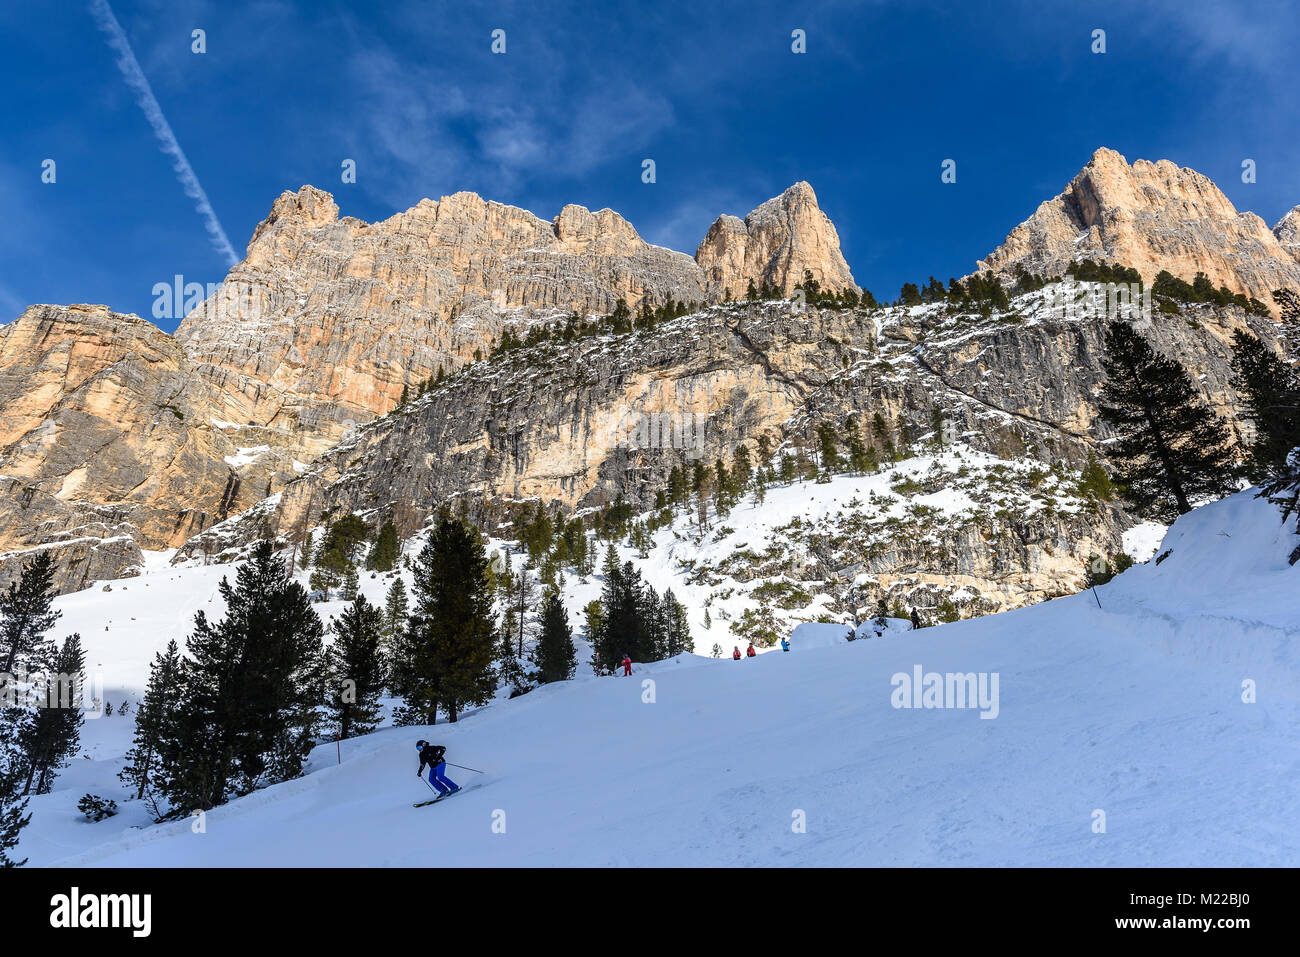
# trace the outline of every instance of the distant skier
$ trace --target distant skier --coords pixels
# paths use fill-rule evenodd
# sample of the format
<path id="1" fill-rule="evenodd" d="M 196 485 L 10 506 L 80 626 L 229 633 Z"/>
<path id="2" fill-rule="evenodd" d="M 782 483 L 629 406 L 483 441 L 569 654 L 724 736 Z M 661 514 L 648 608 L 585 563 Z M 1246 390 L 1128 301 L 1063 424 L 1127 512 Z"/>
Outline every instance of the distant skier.
<path id="1" fill-rule="evenodd" d="M 748 646 L 746 654 L 747 657 L 756 657 L 756 652 L 752 642 Z"/>
<path id="2" fill-rule="evenodd" d="M 789 652 L 789 643 L 786 638 L 782 638 L 780 642 L 781 646 L 783 652 Z"/>
<path id="3" fill-rule="evenodd" d="M 735 645 L 733 652 L 733 660 L 741 660 L 742 656 L 739 647 Z"/>
<path id="4" fill-rule="evenodd" d="M 420 766 L 417 772 L 417 776 L 422 776 L 425 766 L 429 767 L 429 782 L 438 791 L 440 797 L 457 792 L 461 788 L 444 775 L 446 764 L 443 757 L 446 750 L 445 746 L 435 745 L 420 739 L 417 743 L 420 759 Z"/>
<path id="5" fill-rule="evenodd" d="M 918 630 L 920 627 L 920 618 L 917 610 L 914 606 L 911 611 L 911 630 Z"/>
<path id="6" fill-rule="evenodd" d="M 624 671 L 624 676 L 630 676 L 632 672 L 632 661 L 626 653 L 622 660 L 622 664 Z"/>

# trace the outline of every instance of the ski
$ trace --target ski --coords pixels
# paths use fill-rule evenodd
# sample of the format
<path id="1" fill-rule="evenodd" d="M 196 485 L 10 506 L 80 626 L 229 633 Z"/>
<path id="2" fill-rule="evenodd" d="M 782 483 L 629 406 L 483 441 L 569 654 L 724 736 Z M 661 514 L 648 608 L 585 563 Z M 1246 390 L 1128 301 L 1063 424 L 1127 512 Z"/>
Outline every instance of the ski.
<path id="1" fill-rule="evenodd" d="M 453 796 L 457 793 L 459 793 L 472 788 L 469 786 L 462 786 L 457 791 L 441 795 L 435 798 L 425 801 L 413 804 L 413 808 L 417 808 L 427 806 L 436 803 L 441 800 Z"/>

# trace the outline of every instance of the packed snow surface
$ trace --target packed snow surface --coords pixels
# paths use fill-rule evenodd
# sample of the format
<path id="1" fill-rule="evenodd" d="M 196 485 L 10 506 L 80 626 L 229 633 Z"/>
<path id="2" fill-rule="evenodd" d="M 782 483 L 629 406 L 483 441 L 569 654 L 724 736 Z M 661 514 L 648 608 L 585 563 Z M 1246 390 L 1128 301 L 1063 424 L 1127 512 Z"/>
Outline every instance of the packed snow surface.
<path id="1" fill-rule="evenodd" d="M 881 639 L 839 640 L 826 625 L 797 631 L 791 650 L 732 662 L 692 656 L 636 667 L 632 678 L 580 676 L 472 711 L 455 725 L 388 729 L 314 750 L 310 773 L 208 812 L 200 830 L 191 820 L 156 826 L 114 779 L 132 724 L 121 716 L 85 722 L 82 757 L 59 776 L 54 793 L 32 799 L 34 816 L 18 851 L 33 863 L 100 866 L 379 865 L 452 867 L 470 865 L 1300 865 L 1300 645 L 1300 567 L 1285 562 L 1297 539 L 1273 507 L 1245 492 L 1182 517 L 1163 538 L 1164 560 L 1136 566 L 1099 588 L 1020 610 L 911 632 L 896 619 Z M 184 638 L 193 610 L 217 608 L 220 567 L 170 569 L 154 562 L 140 578 L 61 598 L 60 632 L 82 630 L 111 702 L 142 687 L 148 658 L 171 637 Z M 897 687 L 918 672 L 974 676 L 971 688 L 997 692 L 995 707 L 895 707 L 925 700 Z M 415 775 L 419 736 L 447 745 L 449 761 L 485 772 L 447 768 L 453 781 L 473 788 L 431 807 L 412 808 L 430 792 Z M 124 811 L 93 825 L 75 812 L 76 799 L 88 791 L 116 798 Z M 362 580 L 376 598 L 384 581 Z M 586 595 L 570 595 L 572 614 Z"/>

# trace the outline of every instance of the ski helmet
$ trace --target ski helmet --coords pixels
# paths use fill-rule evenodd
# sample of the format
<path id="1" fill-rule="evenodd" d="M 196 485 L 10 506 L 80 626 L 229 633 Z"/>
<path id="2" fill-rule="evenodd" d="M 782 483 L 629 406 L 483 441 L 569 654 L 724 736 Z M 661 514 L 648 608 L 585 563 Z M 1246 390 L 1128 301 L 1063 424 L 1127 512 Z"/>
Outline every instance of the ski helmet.
<path id="1" fill-rule="evenodd" d="M 418 740 L 416 744 L 417 748 L 422 748 L 428 743 L 422 739 Z"/>

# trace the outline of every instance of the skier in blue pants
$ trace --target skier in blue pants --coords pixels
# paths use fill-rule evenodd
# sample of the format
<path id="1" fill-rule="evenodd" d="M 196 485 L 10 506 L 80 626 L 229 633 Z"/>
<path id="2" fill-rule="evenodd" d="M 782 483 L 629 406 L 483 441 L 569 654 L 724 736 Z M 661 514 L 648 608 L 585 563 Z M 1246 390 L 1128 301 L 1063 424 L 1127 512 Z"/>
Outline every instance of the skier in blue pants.
<path id="1" fill-rule="evenodd" d="M 425 766 L 429 767 L 429 782 L 438 791 L 441 796 L 454 793 L 461 788 L 444 775 L 446 764 L 443 757 L 447 748 L 420 740 L 417 744 L 421 763 L 416 776 L 422 776 Z"/>

